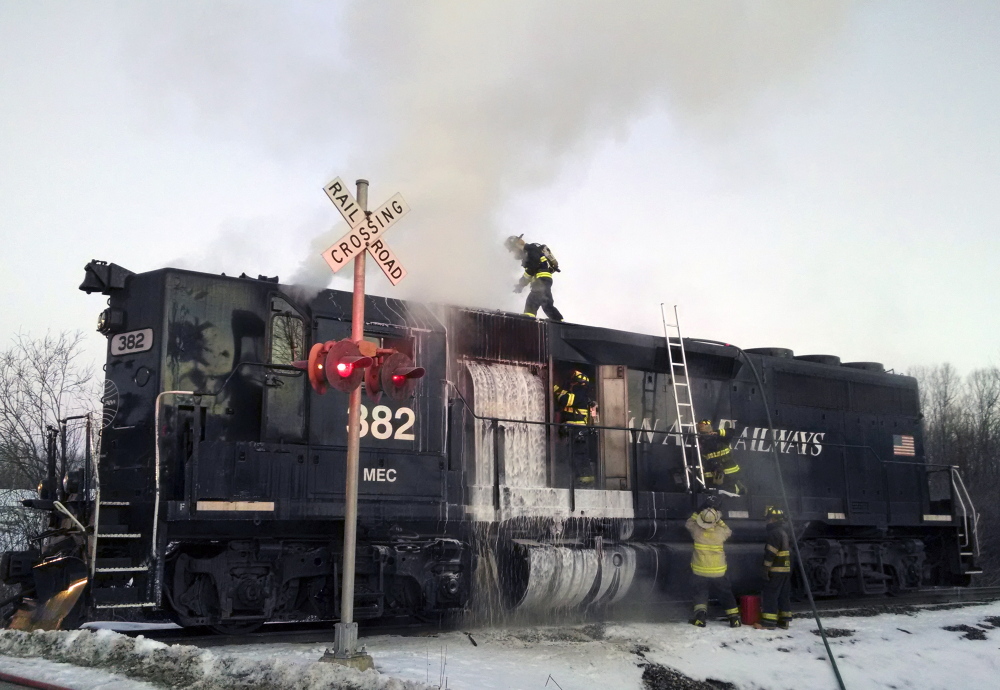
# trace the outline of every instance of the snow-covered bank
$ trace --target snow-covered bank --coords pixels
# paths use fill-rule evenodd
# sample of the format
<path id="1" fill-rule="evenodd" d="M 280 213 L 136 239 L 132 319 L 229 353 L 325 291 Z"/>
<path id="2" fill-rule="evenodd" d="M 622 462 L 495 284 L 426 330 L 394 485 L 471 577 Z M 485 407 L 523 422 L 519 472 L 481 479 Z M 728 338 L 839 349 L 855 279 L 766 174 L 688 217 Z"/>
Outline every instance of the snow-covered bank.
<path id="1" fill-rule="evenodd" d="M 0 631 L 0 655 L 9 657 L 38 658 L 80 666 L 101 668 L 132 679 L 144 680 L 159 686 L 191 688 L 197 690 L 266 690 L 284 688 L 311 690 L 425 690 L 425 684 L 385 676 L 375 671 L 360 672 L 335 664 L 317 662 L 319 654 L 307 659 L 258 652 L 254 655 L 235 657 L 191 646 L 169 645 L 139 637 L 132 638 L 107 630 L 78 630 L 74 631 L 38 632 Z M 95 686 L 81 682 L 69 686 L 91 688 Z"/>
<path id="2" fill-rule="evenodd" d="M 211 651 L 128 638 L 111 632 L 0 633 L 0 655 L 31 656 L 101 668 L 161 686 L 204 688 L 306 688 L 409 689 L 445 686 L 452 690 L 649 690 L 727 688 L 739 690 L 812 690 L 838 687 L 812 619 L 796 619 L 790 631 L 765 632 L 747 628 L 733 629 L 715 621 L 702 630 L 682 622 L 618 624 L 511 629 L 489 629 L 405 637 L 380 635 L 363 639 L 380 672 L 361 673 L 316 661 L 328 645 L 279 643 L 215 647 Z M 995 688 L 1000 673 L 1000 602 L 942 610 L 927 610 L 862 617 L 838 617 L 823 621 L 833 632 L 830 642 L 848 690 L 898 689 L 943 690 L 958 687 Z M 66 684 L 78 690 L 119 689 L 112 677 L 103 685 L 82 678 Z"/>
<path id="3" fill-rule="evenodd" d="M 364 640 L 380 672 L 398 677 L 435 685 L 443 675 L 453 690 L 531 690 L 560 687 L 564 690 L 636 690 L 693 687 L 684 683 L 644 686 L 644 664 L 650 663 L 673 669 L 690 678 L 740 690 L 814 690 L 837 687 L 821 638 L 812 632 L 817 627 L 812 619 L 796 619 L 790 631 L 767 632 L 748 628 L 731 629 L 724 623 L 712 623 L 702 630 L 684 623 L 628 623 L 592 626 L 470 631 L 476 646 L 461 632 L 422 637 L 371 637 Z M 957 686 L 995 688 L 1000 669 L 1000 603 L 949 609 L 864 617 L 837 617 L 823 624 L 847 632 L 829 640 L 848 690 L 894 689 L 949 690 Z M 324 650 L 322 645 L 277 644 L 216 648 L 217 652 L 250 657 L 266 654 L 287 657 L 314 658 Z M 973 639 L 960 625 L 981 632 L 985 639 Z"/>

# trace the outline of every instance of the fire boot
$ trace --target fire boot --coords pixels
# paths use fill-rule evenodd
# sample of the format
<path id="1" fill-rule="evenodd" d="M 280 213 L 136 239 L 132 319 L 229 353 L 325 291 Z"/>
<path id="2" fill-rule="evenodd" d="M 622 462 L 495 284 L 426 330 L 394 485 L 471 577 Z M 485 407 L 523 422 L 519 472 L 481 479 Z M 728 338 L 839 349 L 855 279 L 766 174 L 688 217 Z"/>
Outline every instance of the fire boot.
<path id="1" fill-rule="evenodd" d="M 689 620 L 689 623 L 697 627 L 706 627 L 706 612 L 702 610 L 698 610 L 695 614 L 693 618 Z"/>
<path id="2" fill-rule="evenodd" d="M 739 616 L 729 616 L 729 624 L 731 628 L 738 628 L 742 626 L 741 620 L 740 620 Z"/>

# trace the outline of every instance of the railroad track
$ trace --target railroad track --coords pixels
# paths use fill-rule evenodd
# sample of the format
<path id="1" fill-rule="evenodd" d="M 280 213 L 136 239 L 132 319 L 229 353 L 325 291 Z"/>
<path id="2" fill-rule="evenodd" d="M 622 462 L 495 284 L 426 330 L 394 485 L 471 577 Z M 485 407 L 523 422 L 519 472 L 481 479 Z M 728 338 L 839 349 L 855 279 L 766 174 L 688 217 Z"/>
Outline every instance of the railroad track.
<path id="1" fill-rule="evenodd" d="M 219 634 L 202 627 L 144 630 L 124 630 L 119 632 L 131 636 L 140 636 L 170 644 L 181 644 L 205 647 L 278 643 L 328 643 L 332 645 L 334 641 L 333 621 L 298 623 L 271 623 L 252 633 L 235 635 Z M 381 635 L 400 635 L 413 636 L 435 634 L 440 631 L 455 629 L 436 626 L 426 622 L 393 620 L 364 622 L 359 623 L 359 638 Z"/>
<path id="2" fill-rule="evenodd" d="M 960 606 L 992 601 L 1000 599 L 1000 587 L 983 587 L 979 588 L 938 588 L 888 597 L 872 597 L 820 600 L 815 603 L 822 619 L 848 616 L 872 616 L 884 613 L 912 612 L 924 608 L 939 606 Z M 253 633 L 237 635 L 216 634 L 205 628 L 192 628 L 121 631 L 127 635 L 144 637 L 171 644 L 183 644 L 204 647 L 281 643 L 334 643 L 333 622 L 322 621 L 302 623 L 272 623 Z M 359 638 L 382 635 L 421 636 L 462 629 L 461 622 L 451 626 L 438 625 L 407 619 L 400 620 L 360 622 Z M 690 603 L 687 599 L 671 599 L 653 602 L 649 608 L 656 609 L 653 621 L 675 621 L 688 615 Z M 556 621 L 536 620 L 536 624 L 584 624 L 598 622 L 596 619 L 579 616 Z M 796 618 L 808 618 L 812 616 L 808 601 L 793 602 Z M 651 620 L 647 614 L 641 620 Z"/>
<path id="3" fill-rule="evenodd" d="M 887 597 L 877 597 L 820 600 L 815 603 L 822 618 L 842 616 L 861 616 L 915 610 L 922 608 L 941 606 L 960 606 L 992 601 L 1000 599 L 1000 587 L 956 588 L 937 588 Z M 793 609 L 798 616 L 811 615 L 808 601 L 793 602 Z"/>

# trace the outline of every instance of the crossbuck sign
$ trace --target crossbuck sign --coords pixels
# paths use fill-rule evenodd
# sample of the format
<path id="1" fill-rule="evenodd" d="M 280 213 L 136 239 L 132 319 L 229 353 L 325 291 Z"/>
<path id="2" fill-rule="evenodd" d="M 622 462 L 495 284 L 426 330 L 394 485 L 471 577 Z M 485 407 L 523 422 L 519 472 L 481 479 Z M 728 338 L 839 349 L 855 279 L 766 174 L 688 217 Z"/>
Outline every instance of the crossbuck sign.
<path id="1" fill-rule="evenodd" d="M 323 252 L 323 258 L 335 273 L 367 249 L 387 278 L 395 286 L 408 274 L 383 239 L 384 233 L 409 211 L 409 207 L 400 194 L 396 194 L 376 210 L 367 214 L 363 211 L 341 178 L 337 177 L 325 186 L 324 190 L 350 226 L 350 230 L 333 245 Z"/>

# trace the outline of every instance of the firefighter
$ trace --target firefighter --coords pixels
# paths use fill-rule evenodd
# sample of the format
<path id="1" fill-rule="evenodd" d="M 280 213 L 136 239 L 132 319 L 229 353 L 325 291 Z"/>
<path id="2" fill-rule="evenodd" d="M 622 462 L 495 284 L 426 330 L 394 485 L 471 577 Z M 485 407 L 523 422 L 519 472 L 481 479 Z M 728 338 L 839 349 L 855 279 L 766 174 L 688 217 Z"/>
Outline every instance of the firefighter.
<path id="1" fill-rule="evenodd" d="M 766 583 L 762 598 L 762 622 L 753 625 L 757 629 L 772 630 L 776 628 L 788 629 L 792 615 L 790 597 L 791 559 L 790 553 L 791 537 L 790 529 L 782 509 L 769 505 L 765 510 L 767 521 L 767 538 L 763 566 L 763 572 Z"/>
<path id="2" fill-rule="evenodd" d="M 711 420 L 703 419 L 697 423 L 698 442 L 703 463 L 707 488 L 715 489 L 717 493 L 727 496 L 735 497 L 745 493 L 744 486 L 737 478 L 740 468 L 736 462 L 731 449 L 731 442 L 736 436 L 731 428 L 714 429 Z"/>
<path id="3" fill-rule="evenodd" d="M 731 530 L 724 522 L 719 511 L 713 507 L 703 507 L 700 511 L 692 514 L 685 524 L 694 541 L 694 546 L 691 563 L 693 587 L 694 617 L 688 622 L 698 627 L 706 626 L 709 592 L 713 591 L 724 608 L 732 628 L 741 627 L 739 609 L 726 573 L 727 567 L 723 543 L 732 535 Z"/>
<path id="4" fill-rule="evenodd" d="M 596 405 L 590 389 L 590 378 L 579 370 L 572 370 L 566 389 L 557 384 L 553 386 L 555 403 L 560 415 L 560 421 L 564 424 L 571 425 L 569 431 L 574 482 L 577 486 L 592 486 L 595 482 L 595 473 L 592 448 L 593 429 L 586 428 L 593 423 L 596 412 Z"/>
<path id="5" fill-rule="evenodd" d="M 522 262 L 524 273 L 514 289 L 515 293 L 521 293 L 526 285 L 530 285 L 530 291 L 525 303 L 524 315 L 535 317 L 540 306 L 551 321 L 562 321 L 563 317 L 554 304 L 551 288 L 552 284 L 552 274 L 560 270 L 557 263 L 546 245 L 525 242 L 522 236 L 509 236 L 504 245 Z"/>

